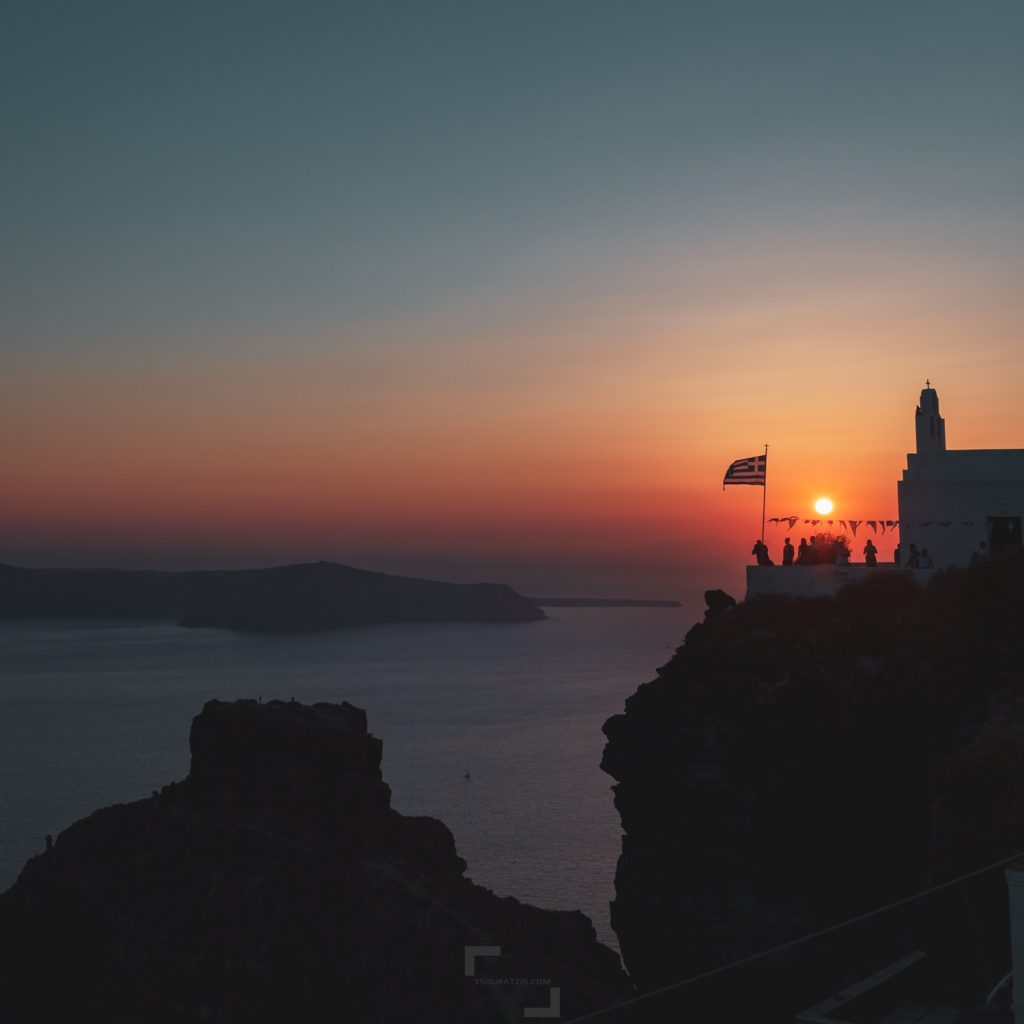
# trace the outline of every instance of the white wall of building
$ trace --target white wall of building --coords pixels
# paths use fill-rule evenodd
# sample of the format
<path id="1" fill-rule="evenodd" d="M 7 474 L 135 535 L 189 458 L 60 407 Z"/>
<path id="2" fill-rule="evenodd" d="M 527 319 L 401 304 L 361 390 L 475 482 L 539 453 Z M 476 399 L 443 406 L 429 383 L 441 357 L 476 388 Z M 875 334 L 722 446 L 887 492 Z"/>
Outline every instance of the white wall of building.
<path id="1" fill-rule="evenodd" d="M 908 468 L 897 485 L 902 553 L 904 557 L 912 541 L 920 549 L 927 548 L 938 568 L 967 564 L 981 541 L 990 542 L 989 519 L 995 517 L 1024 517 L 1024 450 L 965 450 L 908 456 Z"/>

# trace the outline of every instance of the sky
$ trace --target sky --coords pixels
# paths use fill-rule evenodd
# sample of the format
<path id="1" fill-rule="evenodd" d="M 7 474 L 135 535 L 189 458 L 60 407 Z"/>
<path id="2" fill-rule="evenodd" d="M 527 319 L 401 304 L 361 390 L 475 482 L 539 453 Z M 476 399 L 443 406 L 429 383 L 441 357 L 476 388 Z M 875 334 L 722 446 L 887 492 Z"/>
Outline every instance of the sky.
<path id="1" fill-rule="evenodd" d="M 837 518 L 897 518 L 895 483 L 914 440 L 913 408 L 927 376 L 939 391 L 950 447 L 1024 447 L 1024 134 L 1022 130 L 1024 7 L 1017 2 L 673 2 L 585 0 L 343 3 L 201 0 L 5 4 L 0 35 L 0 355 L 0 562 L 188 569 L 328 558 L 387 571 L 505 581 L 530 593 L 675 597 L 683 587 L 739 586 L 761 518 L 761 489 L 720 487 L 726 466 L 769 445 L 768 516 L 811 515 L 814 498 L 831 496 Z"/>

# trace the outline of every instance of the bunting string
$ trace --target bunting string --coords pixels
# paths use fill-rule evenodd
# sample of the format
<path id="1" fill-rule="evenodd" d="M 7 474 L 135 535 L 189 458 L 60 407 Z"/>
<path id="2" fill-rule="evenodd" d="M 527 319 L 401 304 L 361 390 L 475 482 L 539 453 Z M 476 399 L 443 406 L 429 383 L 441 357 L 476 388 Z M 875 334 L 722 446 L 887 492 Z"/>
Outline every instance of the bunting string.
<path id="1" fill-rule="evenodd" d="M 955 525 L 967 527 L 974 526 L 974 521 L 936 521 L 928 520 L 922 521 L 891 519 L 843 519 L 839 520 L 807 519 L 796 516 L 770 517 L 767 522 L 773 525 L 786 524 L 787 532 L 792 531 L 798 522 L 805 526 L 834 528 L 837 524 L 841 533 L 850 532 L 853 536 L 857 536 L 857 531 L 863 524 L 870 528 L 875 535 L 884 535 L 887 530 L 894 530 L 900 527 L 909 528 L 916 527 L 920 528 L 937 527 L 947 528 Z"/>

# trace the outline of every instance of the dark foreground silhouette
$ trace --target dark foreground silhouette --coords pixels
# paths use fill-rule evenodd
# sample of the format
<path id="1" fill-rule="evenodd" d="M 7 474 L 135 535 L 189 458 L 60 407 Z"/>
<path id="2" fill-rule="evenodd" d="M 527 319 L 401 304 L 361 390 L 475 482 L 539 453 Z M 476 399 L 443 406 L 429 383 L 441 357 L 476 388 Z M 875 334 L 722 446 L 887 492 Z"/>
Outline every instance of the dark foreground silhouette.
<path id="1" fill-rule="evenodd" d="M 365 624 L 431 622 L 516 622 L 543 619 L 545 612 L 504 584 L 455 584 L 372 572 L 330 562 L 320 562 L 251 570 L 171 572 L 107 570 L 28 569 L 0 564 L 0 617 L 173 617 L 186 626 L 211 626 L 235 629 L 326 629 Z"/>
<path id="2" fill-rule="evenodd" d="M 832 599 L 759 598 L 739 605 L 720 591 L 709 591 L 706 621 L 693 627 L 671 661 L 604 726 L 608 739 L 602 767 L 617 780 L 616 801 L 624 832 L 612 917 L 627 969 L 644 993 L 760 952 L 1024 850 L 1024 677 L 1019 637 L 1024 611 L 1024 555 L 1018 550 L 965 569 L 938 573 L 926 591 L 896 572 L 849 587 Z M 916 949 L 926 953 L 929 976 L 922 982 L 936 1001 L 973 1008 L 1009 968 L 1007 887 L 1000 869 L 776 956 L 646 1001 L 647 1019 L 793 1021 L 793 1014 Z"/>
<path id="3" fill-rule="evenodd" d="M 14 887 L 0 898 L 0 1018 L 13 1021 L 265 1021 L 489 1024 L 523 1019 L 523 1009 L 559 1005 L 562 1020 L 613 1003 L 631 992 L 615 953 L 597 942 L 591 922 L 579 912 L 543 911 L 497 895 L 468 881 L 448 828 L 433 818 L 403 816 L 390 808 L 390 792 L 380 774 L 382 743 L 367 732 L 365 713 L 350 705 L 212 701 L 192 723 L 190 776 L 143 801 L 106 808 L 66 829 L 48 851 L 29 861 Z M 491 947 L 473 956 L 467 962 L 467 947 Z"/>
<path id="4" fill-rule="evenodd" d="M 211 703 L 193 724 L 191 776 L 143 802 L 103 810 L 64 832 L 49 851 L 33 859 L 0 903 L 0 1007 L 16 1020 L 65 1020 L 102 1010 L 104 1020 L 480 1022 L 523 1020 L 525 1009 L 551 1008 L 558 987 L 558 1020 L 607 1007 L 596 1019 L 614 1024 L 670 1021 L 791 1023 L 796 1012 L 908 955 L 926 954 L 913 978 L 913 1001 L 965 1007 L 965 1021 L 1006 1022 L 1008 1010 L 980 1009 L 983 998 L 1009 968 L 1007 888 L 1001 870 L 986 872 L 814 940 L 655 996 L 660 988 L 744 959 L 1024 851 L 1024 686 L 1018 637 L 1024 606 L 1024 553 L 1017 551 L 934 576 L 926 591 L 895 572 L 847 588 L 833 599 L 758 598 L 739 606 L 720 590 L 707 592 L 708 611 L 670 661 L 607 722 L 603 769 L 616 779 L 615 802 L 625 829 L 611 918 L 640 1001 L 583 915 L 540 911 L 494 895 L 466 880 L 450 834 L 440 822 L 397 815 L 379 775 L 380 747 L 354 707 Z M 500 947 L 501 956 L 477 958 L 476 977 L 466 976 L 465 946 Z"/>

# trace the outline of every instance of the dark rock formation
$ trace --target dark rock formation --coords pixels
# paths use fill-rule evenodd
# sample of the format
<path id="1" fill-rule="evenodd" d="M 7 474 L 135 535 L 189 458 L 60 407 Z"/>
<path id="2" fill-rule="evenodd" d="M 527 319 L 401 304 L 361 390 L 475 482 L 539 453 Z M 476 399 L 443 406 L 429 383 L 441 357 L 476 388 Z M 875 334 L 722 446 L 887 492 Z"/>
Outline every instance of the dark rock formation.
<path id="1" fill-rule="evenodd" d="M 835 599 L 760 598 L 738 605 L 719 591 L 707 592 L 708 612 L 654 681 L 641 687 L 604 727 L 608 742 L 601 767 L 616 779 L 615 801 L 625 831 L 611 916 L 627 968 L 639 989 L 647 992 L 795 939 L 1024 849 L 1024 684 L 1017 630 L 1024 614 L 1024 555 L 1014 552 L 966 570 L 938 573 L 926 591 L 894 573 L 844 589 Z M 911 949 L 924 949 L 950 1000 L 980 992 L 1008 969 L 1006 888 L 999 870 L 853 927 L 648 1002 L 655 1021 L 688 1010 L 698 1020 L 791 1020 L 796 1011 Z"/>
<path id="2" fill-rule="evenodd" d="M 42 1022 L 75 1020 L 260 1022 L 264 1021 L 425 1022 L 521 1022 L 524 1008 L 550 1006 L 552 988 L 559 988 L 562 1020 L 613 1003 L 631 991 L 614 952 L 598 944 L 591 924 L 581 913 L 544 911 L 493 894 L 467 880 L 450 831 L 437 819 L 404 817 L 392 810 L 380 770 L 382 743 L 367 732 L 365 713 L 352 706 L 212 701 L 193 722 L 191 773 L 147 800 L 100 810 L 61 833 L 50 850 L 29 861 L 13 888 L 0 898 L 0 1002 L 4 1020 Z M 466 976 L 466 946 L 500 946 L 501 956 L 478 956 L 473 977 Z"/>
<path id="3" fill-rule="evenodd" d="M 190 626 L 215 626 L 234 629 L 326 629 L 352 625 L 405 622 L 514 622 L 544 619 L 543 611 L 509 587 L 501 584 L 454 584 L 371 572 L 333 563 L 323 562 L 254 570 L 175 572 L 138 572 L 114 570 L 27 569 L 0 565 L 0 617 L 88 616 L 93 617 L 173 617 Z"/>

